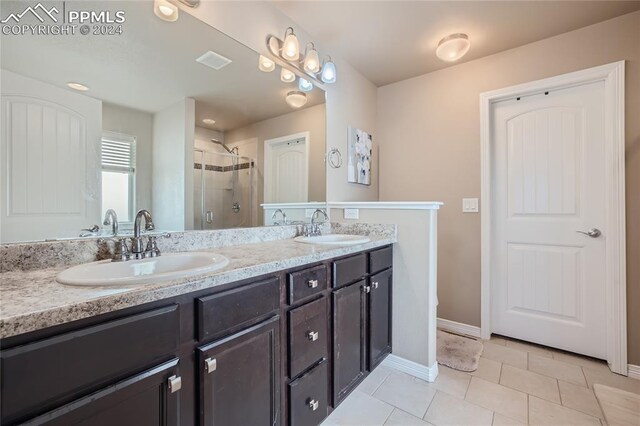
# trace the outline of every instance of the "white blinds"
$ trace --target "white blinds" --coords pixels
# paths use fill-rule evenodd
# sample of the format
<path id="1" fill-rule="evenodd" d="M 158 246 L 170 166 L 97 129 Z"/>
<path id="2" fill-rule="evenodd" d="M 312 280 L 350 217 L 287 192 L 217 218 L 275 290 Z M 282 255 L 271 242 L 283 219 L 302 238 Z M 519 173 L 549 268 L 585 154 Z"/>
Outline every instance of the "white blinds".
<path id="1" fill-rule="evenodd" d="M 101 159 L 102 169 L 110 171 L 131 173 L 135 171 L 135 146 L 136 138 L 133 136 L 109 132 L 104 132 L 101 145 Z"/>

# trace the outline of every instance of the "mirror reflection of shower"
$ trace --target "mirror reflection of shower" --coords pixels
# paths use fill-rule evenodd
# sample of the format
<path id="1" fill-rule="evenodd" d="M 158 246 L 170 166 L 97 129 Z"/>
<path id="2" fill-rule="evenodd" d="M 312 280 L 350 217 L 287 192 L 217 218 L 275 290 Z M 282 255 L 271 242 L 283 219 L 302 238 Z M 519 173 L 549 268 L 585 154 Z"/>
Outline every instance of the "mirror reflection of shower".
<path id="1" fill-rule="evenodd" d="M 194 148 L 194 229 L 222 229 L 226 228 L 256 226 L 254 212 L 256 207 L 254 202 L 255 188 L 255 159 L 239 155 L 239 150 L 237 146 L 231 148 L 223 142 L 216 139 L 211 139 L 214 145 L 209 148 Z M 218 149 L 215 145 L 222 147 L 224 151 Z"/>

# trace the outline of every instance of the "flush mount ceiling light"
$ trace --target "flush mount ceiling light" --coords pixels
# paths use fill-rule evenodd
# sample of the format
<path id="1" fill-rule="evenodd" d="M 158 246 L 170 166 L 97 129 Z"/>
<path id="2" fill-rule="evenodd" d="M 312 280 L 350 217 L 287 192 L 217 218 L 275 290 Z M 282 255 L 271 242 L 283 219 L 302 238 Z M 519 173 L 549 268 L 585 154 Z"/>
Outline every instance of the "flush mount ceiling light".
<path id="1" fill-rule="evenodd" d="M 311 50 L 305 50 L 305 57 L 303 63 L 303 67 L 305 72 L 315 74 L 320 70 L 320 62 L 318 53 L 315 47 L 313 42 L 308 42 L 307 47 L 311 44 Z"/>
<path id="2" fill-rule="evenodd" d="M 313 90 L 313 85 L 310 81 L 303 78 L 299 78 L 299 82 L 298 86 L 300 91 L 307 92 Z"/>
<path id="3" fill-rule="evenodd" d="M 285 37 L 283 41 L 276 36 L 269 36 L 267 39 L 267 46 L 272 55 L 276 58 L 279 65 L 281 64 L 280 58 L 299 71 L 306 73 L 310 79 L 318 83 L 319 87 L 322 87 L 322 83 L 332 83 L 336 81 L 336 71 L 335 64 L 330 60 L 324 64 L 328 67 L 321 66 L 320 56 L 313 42 L 307 43 L 304 54 L 301 54 L 299 41 L 294 33 L 293 28 L 288 27 L 285 32 Z"/>
<path id="4" fill-rule="evenodd" d="M 436 51 L 437 58 L 447 62 L 453 62 L 463 57 L 470 49 L 470 42 L 467 35 L 462 33 L 455 33 L 457 34 L 452 34 L 439 41 Z"/>
<path id="5" fill-rule="evenodd" d="M 289 91 L 286 96 L 286 100 L 287 104 L 294 108 L 300 108 L 305 105 L 307 101 L 307 97 L 305 93 L 298 91 Z"/>
<path id="6" fill-rule="evenodd" d="M 90 89 L 87 86 L 80 83 L 74 82 L 68 82 L 67 85 L 70 88 L 79 91 L 87 91 Z"/>
<path id="7" fill-rule="evenodd" d="M 259 58 L 259 70 L 263 72 L 271 72 L 275 70 L 275 62 L 269 59 L 262 55 L 260 55 Z"/>
<path id="8" fill-rule="evenodd" d="M 282 82 L 289 83 L 295 81 L 296 77 L 296 75 L 291 71 L 283 67 L 281 71 L 281 75 L 280 78 Z"/>
<path id="9" fill-rule="evenodd" d="M 337 75 L 336 74 L 336 70 L 335 65 L 331 59 L 331 57 L 326 57 L 328 58 L 324 63 L 322 69 L 321 76 L 321 80 L 325 83 L 335 83 Z"/>
<path id="10" fill-rule="evenodd" d="M 167 0 L 154 0 L 154 12 L 157 17 L 165 21 L 172 22 L 178 21 L 179 14 L 179 10 L 177 6 L 171 3 Z"/>
<path id="11" fill-rule="evenodd" d="M 203 123 L 207 125 L 213 125 L 217 122 L 216 121 L 210 118 L 206 118 L 202 120 Z"/>

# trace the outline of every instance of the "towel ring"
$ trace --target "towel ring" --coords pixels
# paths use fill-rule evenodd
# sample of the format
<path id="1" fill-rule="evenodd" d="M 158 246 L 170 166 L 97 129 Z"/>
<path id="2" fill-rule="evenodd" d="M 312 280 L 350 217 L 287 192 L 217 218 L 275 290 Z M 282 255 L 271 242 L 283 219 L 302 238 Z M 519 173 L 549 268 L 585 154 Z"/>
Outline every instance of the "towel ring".
<path id="1" fill-rule="evenodd" d="M 331 167 L 335 169 L 341 167 L 343 163 L 342 156 L 340 152 L 337 148 L 331 148 L 328 153 L 327 155 L 327 159 L 330 166 Z"/>

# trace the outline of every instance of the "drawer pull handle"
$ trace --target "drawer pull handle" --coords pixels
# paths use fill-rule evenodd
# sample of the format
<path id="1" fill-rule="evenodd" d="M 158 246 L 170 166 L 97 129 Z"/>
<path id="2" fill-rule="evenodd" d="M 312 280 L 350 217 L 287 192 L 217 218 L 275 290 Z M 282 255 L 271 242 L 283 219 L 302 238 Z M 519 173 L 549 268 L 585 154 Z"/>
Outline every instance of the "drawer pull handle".
<path id="1" fill-rule="evenodd" d="M 319 336 L 319 332 L 315 331 L 309 331 L 307 334 L 308 339 L 311 341 L 315 341 L 317 340 Z"/>
<path id="2" fill-rule="evenodd" d="M 168 386 L 170 393 L 174 393 L 180 390 L 182 385 L 181 378 L 182 377 L 174 375 L 168 378 Z"/>
<path id="3" fill-rule="evenodd" d="M 379 287 L 379 283 L 377 282 L 372 282 L 372 287 L 373 289 L 377 289 Z"/>
<path id="4" fill-rule="evenodd" d="M 217 368 L 217 360 L 214 358 L 208 358 L 206 359 L 205 360 L 205 368 L 207 373 L 211 373 L 215 371 Z"/>
<path id="5" fill-rule="evenodd" d="M 308 283 L 308 287 L 311 288 L 317 288 L 318 286 L 318 280 L 316 279 L 312 280 L 309 280 Z"/>
<path id="6" fill-rule="evenodd" d="M 310 399 L 308 403 L 309 408 L 313 411 L 316 411 L 319 407 L 319 401 L 318 401 L 314 399 Z"/>

